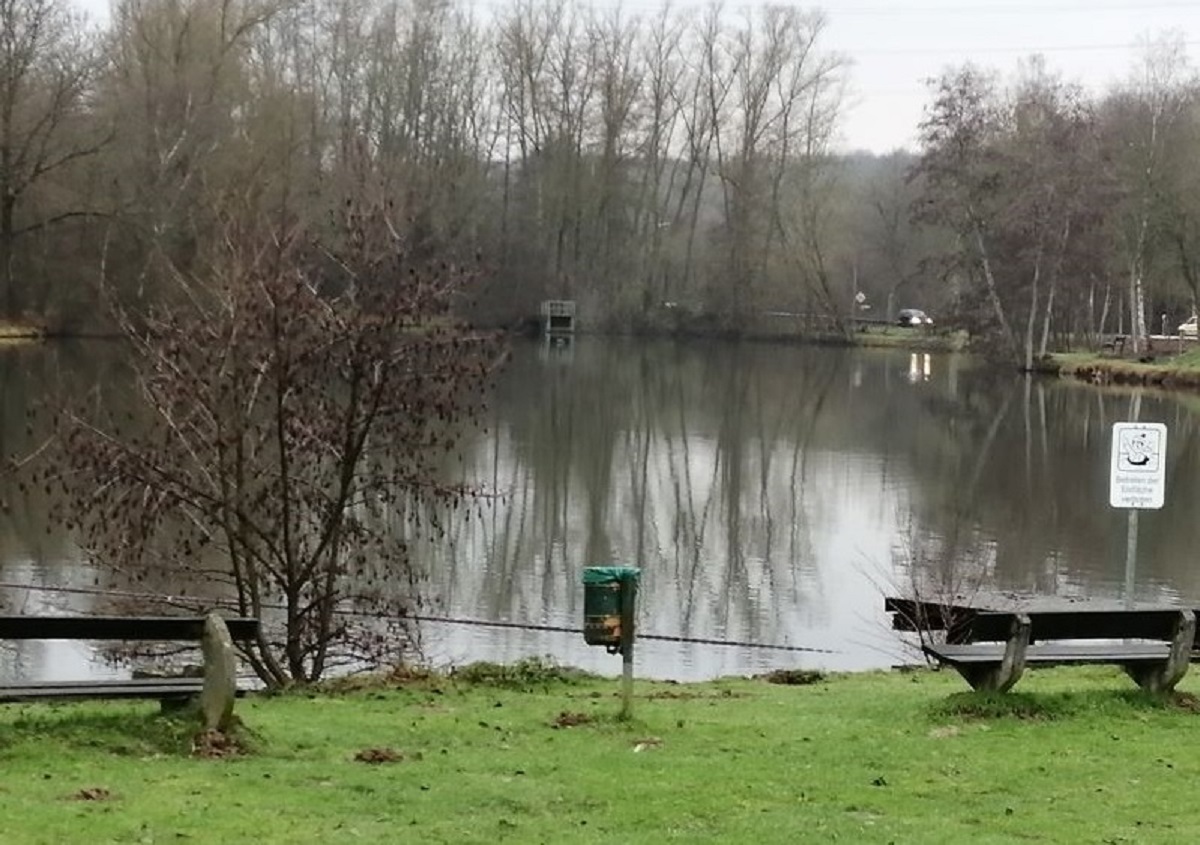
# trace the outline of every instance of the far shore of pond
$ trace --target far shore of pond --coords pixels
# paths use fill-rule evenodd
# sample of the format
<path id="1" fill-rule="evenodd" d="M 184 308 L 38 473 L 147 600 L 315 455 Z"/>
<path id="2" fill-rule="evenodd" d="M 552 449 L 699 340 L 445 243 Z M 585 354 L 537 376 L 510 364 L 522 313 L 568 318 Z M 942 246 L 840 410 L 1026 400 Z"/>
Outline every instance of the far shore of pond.
<path id="1" fill-rule="evenodd" d="M 1035 363 L 1036 372 L 1103 385 L 1146 386 L 1169 390 L 1200 391 L 1200 349 L 1194 343 L 1185 347 L 1175 338 L 1155 342 L 1150 351 L 1137 356 L 1127 353 L 1085 351 L 1052 353 Z M 729 339 L 769 342 L 792 342 L 847 345 L 875 348 L 907 349 L 916 352 L 970 352 L 969 337 L 966 332 L 907 328 L 892 326 L 878 326 L 857 332 L 849 339 L 842 335 L 810 336 L 771 333 L 735 336 Z M 0 347 L 44 342 L 50 340 L 111 339 L 113 335 L 75 332 L 55 332 L 34 323 L 0 320 Z"/>
<path id="2" fill-rule="evenodd" d="M 1097 385 L 1140 386 L 1191 392 L 1200 390 L 1200 346 L 1175 338 L 1154 338 L 1149 350 L 1135 355 L 1131 352 L 1107 350 L 1052 353 L 1034 363 L 1034 370 L 1041 374 L 1074 379 Z M 902 348 L 927 352 L 970 351 L 970 344 L 965 332 L 941 333 L 888 328 L 855 335 L 855 343 L 860 346 Z"/>

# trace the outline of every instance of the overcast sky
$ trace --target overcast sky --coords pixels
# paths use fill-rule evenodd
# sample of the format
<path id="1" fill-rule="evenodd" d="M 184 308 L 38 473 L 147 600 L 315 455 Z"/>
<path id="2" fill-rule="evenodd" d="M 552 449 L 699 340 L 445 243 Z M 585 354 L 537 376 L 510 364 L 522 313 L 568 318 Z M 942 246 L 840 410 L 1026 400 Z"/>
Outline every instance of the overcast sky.
<path id="1" fill-rule="evenodd" d="M 1007 74 L 1016 70 L 1018 60 L 1038 51 L 1046 56 L 1049 68 L 1096 91 L 1127 77 L 1139 54 L 1138 40 L 1177 31 L 1186 43 L 1190 55 L 1200 55 L 1200 0 L 946 0 L 824 0 L 820 5 L 830 21 L 824 46 L 848 57 L 854 63 L 850 73 L 851 90 L 842 121 L 842 147 L 882 152 L 914 144 L 915 131 L 927 98 L 924 81 L 947 67 L 969 60 Z M 661 0 L 622 0 L 621 6 L 632 15 L 661 8 Z M 72 0 L 93 14 L 103 16 L 110 0 Z M 702 8 L 708 1 L 674 0 L 673 8 Z M 481 6 L 497 6 L 505 0 L 470 0 Z M 737 0 L 727 0 L 726 7 L 733 10 L 747 5 Z M 618 0 L 589 0 L 593 6 L 615 4 Z"/>

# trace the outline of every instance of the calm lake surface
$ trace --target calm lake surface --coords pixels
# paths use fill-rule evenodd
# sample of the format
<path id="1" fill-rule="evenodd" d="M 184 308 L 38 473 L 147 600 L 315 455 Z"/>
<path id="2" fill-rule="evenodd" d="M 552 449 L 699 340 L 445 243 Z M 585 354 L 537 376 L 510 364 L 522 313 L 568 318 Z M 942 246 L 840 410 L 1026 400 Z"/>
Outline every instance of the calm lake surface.
<path id="1" fill-rule="evenodd" d="M 1104 390 L 1074 383 L 1019 377 L 962 356 L 715 342 L 672 343 L 581 337 L 565 347 L 519 342 L 488 411 L 486 430 L 468 444 L 460 472 L 493 495 L 472 516 L 454 519 L 445 538 L 418 549 L 427 616 L 569 628 L 582 626 L 582 568 L 615 563 L 640 566 L 639 620 L 643 634 L 743 642 L 738 647 L 639 640 L 638 674 L 688 680 L 790 667 L 848 670 L 885 666 L 913 659 L 889 628 L 881 607 L 884 594 L 976 593 L 1200 603 L 1200 472 L 1200 397 Z M 0 607 L 6 612 L 103 612 L 105 598 L 88 592 L 96 574 L 81 564 L 70 538 L 48 521 L 44 493 L 0 480 Z M 116 368 L 116 346 L 0 350 L 0 453 L 35 445 L 38 432 L 27 430 L 25 411 L 55 379 L 101 384 Z M 421 641 L 429 660 L 442 665 L 540 655 L 614 675 L 621 659 L 584 645 L 580 633 L 426 622 Z M 1168 425 L 1166 507 L 1140 513 L 1136 569 L 1127 573 L 1127 512 L 1108 507 L 1110 427 L 1134 416 Z M 0 677 L 64 678 L 117 673 L 77 643 L 21 643 L 0 647 Z"/>

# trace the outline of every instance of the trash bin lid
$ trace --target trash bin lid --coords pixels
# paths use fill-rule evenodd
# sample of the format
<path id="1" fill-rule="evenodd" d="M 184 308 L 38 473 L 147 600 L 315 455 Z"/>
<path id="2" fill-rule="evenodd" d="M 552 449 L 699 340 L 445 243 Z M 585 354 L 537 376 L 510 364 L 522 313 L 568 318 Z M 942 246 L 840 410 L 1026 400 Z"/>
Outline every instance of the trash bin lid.
<path id="1" fill-rule="evenodd" d="M 600 584 L 630 581 L 637 582 L 640 577 L 640 569 L 635 567 L 621 566 L 600 566 L 585 568 L 583 575 L 583 584 Z"/>

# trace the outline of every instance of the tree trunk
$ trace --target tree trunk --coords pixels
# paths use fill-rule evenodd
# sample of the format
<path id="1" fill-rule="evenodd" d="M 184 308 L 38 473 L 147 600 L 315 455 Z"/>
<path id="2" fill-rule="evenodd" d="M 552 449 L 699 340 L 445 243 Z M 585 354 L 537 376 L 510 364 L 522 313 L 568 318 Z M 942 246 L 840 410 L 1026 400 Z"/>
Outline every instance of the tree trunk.
<path id="1" fill-rule="evenodd" d="M 1035 259 L 1029 308 L 1025 328 L 1023 342 L 1023 371 L 1028 373 L 1033 371 L 1033 341 L 1038 305 L 1042 258 L 1040 246 L 1038 255 Z"/>
<path id="2" fill-rule="evenodd" d="M 990 259 L 979 223 L 976 219 L 972 226 L 990 301 L 1002 330 L 1009 353 L 1014 361 L 1019 360 L 1018 352 L 1014 336 L 998 293 L 996 281 L 991 266 Z"/>
<path id="3" fill-rule="evenodd" d="M 1144 305 L 1144 293 L 1143 276 L 1140 255 L 1131 262 L 1129 284 L 1130 302 L 1130 332 L 1131 346 L 1134 353 L 1144 352 L 1146 333 Z"/>
<path id="4" fill-rule="evenodd" d="M 1049 287 L 1042 325 L 1039 349 L 1039 357 L 1043 358 L 1047 355 L 1049 333 L 1056 296 L 1057 288 L 1057 282 L 1061 273 L 1061 268 L 1070 237 L 1072 219 L 1068 216 L 1064 223 L 1062 234 L 1057 253 L 1055 262 L 1050 274 Z"/>
<path id="5" fill-rule="evenodd" d="M 11 190 L 4 189 L 0 198 L 0 282 L 3 286 L 3 308 L 5 316 L 15 319 L 19 316 L 20 308 L 19 299 L 17 295 L 13 263 L 15 255 L 14 245 L 15 239 L 15 211 L 16 199 Z"/>

